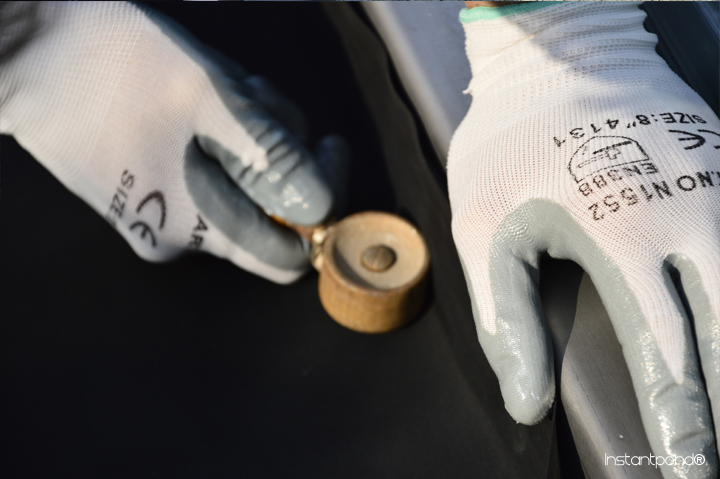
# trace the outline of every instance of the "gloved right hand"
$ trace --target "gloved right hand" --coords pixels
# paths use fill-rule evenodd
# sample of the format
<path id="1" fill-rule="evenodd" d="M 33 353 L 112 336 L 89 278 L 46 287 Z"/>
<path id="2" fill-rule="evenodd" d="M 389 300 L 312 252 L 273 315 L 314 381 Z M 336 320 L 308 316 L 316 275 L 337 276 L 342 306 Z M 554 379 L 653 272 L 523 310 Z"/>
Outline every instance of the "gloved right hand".
<path id="1" fill-rule="evenodd" d="M 258 77 L 249 77 L 241 68 L 194 40 L 186 31 L 154 12 L 126 3 L 47 3 L 34 6 L 4 5 L 0 13 L 7 20 L 27 9 L 33 20 L 15 25 L 36 26 L 22 45 L 6 34 L 0 37 L 0 132 L 12 134 L 18 142 L 70 189 L 109 221 L 141 257 L 153 261 L 168 260 L 187 250 L 202 250 L 228 259 L 244 269 L 284 284 L 296 279 L 309 267 L 307 247 L 295 234 L 269 220 L 263 211 L 302 226 L 320 223 L 330 212 L 334 200 L 325 179 L 300 140 L 305 131 L 301 112 Z M 320 156 L 344 156 L 345 148 L 337 138 L 321 142 Z"/>

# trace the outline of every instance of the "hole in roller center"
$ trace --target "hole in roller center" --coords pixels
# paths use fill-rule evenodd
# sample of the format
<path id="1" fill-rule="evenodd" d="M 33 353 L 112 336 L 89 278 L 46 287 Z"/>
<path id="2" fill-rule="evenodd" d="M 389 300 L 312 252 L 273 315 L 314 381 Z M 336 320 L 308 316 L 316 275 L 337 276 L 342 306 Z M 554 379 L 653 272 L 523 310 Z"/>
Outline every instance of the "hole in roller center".
<path id="1" fill-rule="evenodd" d="M 326 259 L 330 259 L 338 274 L 350 283 L 358 287 L 380 291 L 386 291 L 406 286 L 420 274 L 428 258 L 428 254 L 421 236 L 413 226 L 401 219 L 386 213 L 374 212 L 365 212 L 344 219 L 337 223 L 334 232 L 329 241 Z M 393 256 L 383 251 L 374 251 L 373 247 L 382 246 L 392 250 Z M 386 266 L 385 270 L 378 269 Z M 390 265 L 390 258 L 394 259 Z"/>
<path id="2" fill-rule="evenodd" d="M 361 264 L 367 269 L 374 272 L 382 272 L 387 270 L 395 264 L 397 256 L 393 249 L 383 244 L 379 244 L 368 247 L 363 253 L 361 259 Z"/>

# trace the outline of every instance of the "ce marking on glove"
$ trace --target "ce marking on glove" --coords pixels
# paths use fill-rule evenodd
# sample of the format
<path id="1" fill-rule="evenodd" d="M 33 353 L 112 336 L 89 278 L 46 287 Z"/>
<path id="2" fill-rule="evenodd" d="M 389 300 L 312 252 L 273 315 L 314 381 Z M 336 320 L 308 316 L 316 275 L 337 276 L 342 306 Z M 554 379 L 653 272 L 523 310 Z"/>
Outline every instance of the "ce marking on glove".
<path id="1" fill-rule="evenodd" d="M 158 205 L 160 216 L 158 224 L 158 230 L 162 230 L 164 226 L 166 217 L 166 205 L 163 193 L 157 190 L 155 190 L 144 197 L 140 202 L 135 212 L 139 215 L 144 208 L 148 205 L 154 203 Z M 145 239 L 146 235 L 150 238 L 152 247 L 156 247 L 157 243 L 152 227 L 143 221 L 136 221 L 130 225 L 129 230 L 132 231 L 139 228 L 141 239 Z"/>
<path id="2" fill-rule="evenodd" d="M 707 142 L 706 138 L 698 133 L 693 133 L 681 130 L 667 130 L 673 133 L 678 133 L 684 136 L 677 139 L 681 142 L 690 141 L 695 142 L 684 147 L 685 150 L 690 150 L 704 146 Z M 703 129 L 699 129 L 698 132 L 706 133 L 720 137 L 720 133 L 715 132 L 710 130 Z M 720 149 L 720 144 L 712 145 L 716 149 Z"/>
<path id="3" fill-rule="evenodd" d="M 134 186 L 135 180 L 135 176 L 127 169 L 122 172 L 120 180 L 120 184 L 117 188 L 112 198 L 111 203 L 105 218 L 114 228 L 117 228 L 117 220 L 122 218 L 125 212 L 125 208 L 129 195 L 129 191 Z M 148 194 L 141 200 L 136 209 L 138 216 L 144 208 L 150 204 L 154 203 L 158 205 L 160 215 L 158 225 L 158 230 L 161 230 L 164 226 L 166 218 L 166 205 L 163 193 L 157 190 Z M 131 231 L 139 228 L 141 239 L 150 238 L 152 247 L 156 246 L 157 242 L 151 226 L 143 221 L 136 221 L 128 227 Z"/>

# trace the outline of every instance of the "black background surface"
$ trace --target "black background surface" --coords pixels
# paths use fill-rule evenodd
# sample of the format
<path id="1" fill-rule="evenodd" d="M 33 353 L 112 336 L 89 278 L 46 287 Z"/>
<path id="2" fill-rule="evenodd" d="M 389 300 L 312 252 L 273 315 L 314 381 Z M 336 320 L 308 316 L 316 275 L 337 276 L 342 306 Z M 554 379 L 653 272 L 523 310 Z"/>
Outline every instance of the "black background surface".
<path id="1" fill-rule="evenodd" d="M 447 203 L 417 206 L 428 188 L 439 195 L 438 185 L 417 188 L 397 164 L 390 175 L 375 131 L 337 35 L 317 4 L 224 3 L 215 5 L 213 16 L 196 4 L 158 5 L 203 41 L 218 48 L 253 73 L 263 74 L 306 112 L 312 126 L 312 144 L 324 134 L 337 132 L 347 138 L 354 154 L 349 193 L 351 211 L 374 209 L 398 212 L 418 222 L 433 252 L 434 296 L 422 318 L 398 332 L 377 336 L 362 335 L 339 327 L 324 312 L 316 295 L 317 279 L 313 273 L 292 286 L 277 286 L 208 255 L 188 256 L 170 264 L 156 265 L 141 261 L 105 221 L 61 185 L 10 137 L 0 137 L 0 476 L 9 478 L 84 477 L 100 478 L 131 477 L 374 477 L 414 478 L 516 477 L 533 437 L 548 430 L 515 425 L 504 410 L 495 379 L 476 342 L 466 291 L 445 223 L 433 224 L 433 217 L 450 218 Z M 458 297 L 443 306 L 439 295 Z"/>

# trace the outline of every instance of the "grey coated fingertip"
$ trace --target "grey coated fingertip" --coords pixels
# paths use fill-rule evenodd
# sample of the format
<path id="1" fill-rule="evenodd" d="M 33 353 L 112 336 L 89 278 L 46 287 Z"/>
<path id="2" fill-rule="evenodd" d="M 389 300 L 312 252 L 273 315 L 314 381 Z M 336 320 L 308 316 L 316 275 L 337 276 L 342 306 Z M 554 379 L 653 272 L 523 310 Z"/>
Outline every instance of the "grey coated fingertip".
<path id="1" fill-rule="evenodd" d="M 555 399 L 555 386 L 554 377 L 544 378 L 540 381 L 533 381 L 532 379 L 511 373 L 505 373 L 513 378 L 510 382 L 501 382 L 501 387 L 506 409 L 516 422 L 530 426 L 538 424 L 546 417 Z"/>
<path id="2" fill-rule="evenodd" d="M 319 224 L 328 217 L 333 206 L 333 196 L 331 190 L 318 167 L 310 161 L 306 161 L 288 173 L 283 182 L 280 195 L 268 197 L 267 205 L 271 213 L 297 225 L 308 226 Z M 266 181 L 271 182 L 271 176 L 266 175 Z"/>
<path id="3" fill-rule="evenodd" d="M 267 165 L 259 169 L 252 159 L 236 157 L 214 138 L 198 137 L 198 141 L 205 152 L 219 160 L 225 170 L 248 196 L 268 214 L 278 216 L 294 224 L 308 226 L 320 223 L 329 215 L 333 205 L 332 193 L 322 173 L 315 164 L 307 149 L 276 120 L 272 117 L 259 101 L 242 97 L 232 91 L 223 82 L 212 80 L 219 96 L 240 125 L 253 137 L 258 147 L 265 152 Z"/>
<path id="4" fill-rule="evenodd" d="M 237 186 L 215 160 L 207 156 L 193 140 L 186 149 L 185 164 L 185 179 L 188 190 L 197 208 L 211 226 L 219 230 L 242 250 L 250 254 L 262 263 L 284 271 L 302 271 L 308 268 L 309 259 L 306 247 L 298 236 L 269 219 Z"/>
<path id="5" fill-rule="evenodd" d="M 523 226 L 526 218 L 510 215 L 499 225 L 491 245 L 489 269 L 489 275 L 496 315 L 496 341 L 481 337 L 481 342 L 488 343 L 487 351 L 495 357 L 495 369 L 501 372 L 501 387 L 507 408 L 515 420 L 527 425 L 535 425 L 543 419 L 552 405 L 555 395 L 555 383 L 551 344 L 545 327 L 537 285 L 539 281 L 539 262 L 541 247 Z M 482 329 L 481 335 L 490 335 Z"/>
<path id="6" fill-rule="evenodd" d="M 542 324 L 539 302 L 535 300 L 538 294 L 533 281 L 532 269 L 528 270 L 518 258 L 495 252 L 493 256 L 497 270 L 490 276 L 501 275 L 507 282 L 492 288 L 497 313 L 495 334 L 491 334 L 481 324 L 481 314 L 476 302 L 476 297 L 464 258 L 459 256 L 469 290 L 478 336 L 482 349 L 498 379 L 506 410 L 516 422 L 527 425 L 536 425 L 545 418 L 555 399 L 555 380 L 549 339 Z M 525 300 L 518 300 L 524 294 Z"/>
<path id="7" fill-rule="evenodd" d="M 527 425 L 534 425 L 540 422 L 547 414 L 553 403 L 555 396 L 555 381 L 549 348 L 542 339 L 544 335 L 534 322 L 529 321 L 525 324 L 507 324 L 513 320 L 507 321 L 498 319 L 498 333 L 493 337 L 483 330 L 479 334 L 481 346 L 498 378 L 506 409 L 515 421 Z"/>
<path id="8" fill-rule="evenodd" d="M 280 143 L 273 149 L 269 166 L 263 171 L 257 171 L 249 165 L 243 165 L 241 161 L 215 140 L 204 136 L 198 136 L 197 141 L 204 152 L 217 159 L 229 177 L 259 206 L 269 215 L 277 216 L 297 225 L 310 226 L 320 223 L 329 216 L 333 206 L 333 196 L 322 172 L 302 147 Z"/>

